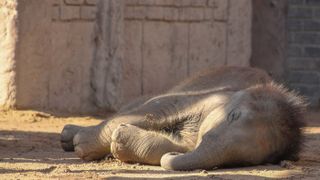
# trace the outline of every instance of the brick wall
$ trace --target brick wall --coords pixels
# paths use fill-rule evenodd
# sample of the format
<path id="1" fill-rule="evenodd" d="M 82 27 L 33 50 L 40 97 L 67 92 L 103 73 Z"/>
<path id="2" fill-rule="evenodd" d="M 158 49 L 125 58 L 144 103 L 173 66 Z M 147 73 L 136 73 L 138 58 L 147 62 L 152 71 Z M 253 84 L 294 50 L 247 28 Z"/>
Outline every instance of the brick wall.
<path id="1" fill-rule="evenodd" d="M 288 39 L 287 64 L 287 69 L 288 75 L 287 80 L 290 86 L 308 97 L 312 106 L 319 106 L 320 98 L 320 0 L 289 0 L 288 15 L 287 25 L 288 29 Z"/>

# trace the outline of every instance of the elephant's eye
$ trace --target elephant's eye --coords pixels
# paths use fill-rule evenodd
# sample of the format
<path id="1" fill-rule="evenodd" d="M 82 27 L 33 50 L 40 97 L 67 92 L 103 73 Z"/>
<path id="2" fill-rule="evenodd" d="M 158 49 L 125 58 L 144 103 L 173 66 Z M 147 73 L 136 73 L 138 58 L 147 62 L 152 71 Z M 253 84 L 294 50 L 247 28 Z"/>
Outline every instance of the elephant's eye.
<path id="1" fill-rule="evenodd" d="M 231 111 L 228 115 L 228 122 L 230 123 L 234 121 L 239 119 L 241 115 L 241 111 L 235 109 Z"/>

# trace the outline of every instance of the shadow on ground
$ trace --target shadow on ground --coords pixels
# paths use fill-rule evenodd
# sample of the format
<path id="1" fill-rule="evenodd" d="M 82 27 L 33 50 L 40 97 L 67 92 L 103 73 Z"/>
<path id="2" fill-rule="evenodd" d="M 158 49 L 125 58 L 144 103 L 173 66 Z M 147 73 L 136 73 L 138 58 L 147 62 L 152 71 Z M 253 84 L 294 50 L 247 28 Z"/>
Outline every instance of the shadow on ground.
<path id="1" fill-rule="evenodd" d="M 39 163 L 42 161 L 45 163 L 83 163 L 83 161 L 79 159 L 72 153 L 68 153 L 63 151 L 60 146 L 60 133 L 33 132 L 12 130 L 13 131 L 3 130 L 0 133 L 0 163 L 35 163 L 35 162 Z"/>

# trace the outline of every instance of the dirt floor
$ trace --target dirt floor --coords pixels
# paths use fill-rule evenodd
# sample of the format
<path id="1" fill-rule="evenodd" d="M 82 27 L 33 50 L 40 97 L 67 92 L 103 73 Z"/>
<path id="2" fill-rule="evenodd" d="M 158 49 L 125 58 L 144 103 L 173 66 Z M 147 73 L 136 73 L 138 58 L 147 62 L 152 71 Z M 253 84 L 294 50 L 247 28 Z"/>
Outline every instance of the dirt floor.
<path id="1" fill-rule="evenodd" d="M 304 128 L 305 142 L 304 147 L 298 162 L 284 161 L 277 165 L 266 165 L 240 168 L 222 169 L 217 169 L 209 171 L 203 171 L 199 170 L 187 172 L 164 171 L 161 167 L 135 164 L 125 164 L 112 159 L 107 159 L 96 162 L 85 162 L 76 157 L 74 153 L 68 153 L 63 151 L 60 147 L 59 138 L 59 134 L 65 124 L 91 125 L 99 123 L 99 119 L 85 116 L 81 117 L 68 117 L 56 115 L 55 116 L 41 112 L 29 111 L 0 111 L 0 179 L 86 179 L 90 178 L 97 179 L 194 179 L 262 179 L 271 178 L 308 179 L 320 179 L 320 113 L 308 113 L 307 122 L 307 127 Z"/>

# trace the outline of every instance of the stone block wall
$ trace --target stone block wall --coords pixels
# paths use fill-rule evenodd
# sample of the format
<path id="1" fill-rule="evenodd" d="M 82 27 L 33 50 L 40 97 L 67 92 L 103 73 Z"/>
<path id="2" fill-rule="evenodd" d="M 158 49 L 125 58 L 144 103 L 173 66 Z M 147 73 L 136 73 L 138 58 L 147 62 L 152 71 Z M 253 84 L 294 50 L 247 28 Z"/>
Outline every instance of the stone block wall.
<path id="1" fill-rule="evenodd" d="M 102 0 L 2 0 L 0 4 L 0 20 L 4 19 L 7 23 L 0 23 L 0 38 L 7 41 L 0 41 L 0 45 L 5 51 L 1 49 L 0 86 L 0 106 L 7 104 L 12 107 L 63 112 L 94 112 L 100 109 L 116 109 L 122 104 L 142 95 L 161 93 L 182 79 L 211 66 L 230 65 L 248 66 L 251 55 L 251 0 Z"/>
<path id="2" fill-rule="evenodd" d="M 52 10 L 52 20 L 55 21 L 65 22 L 86 21 L 94 21 L 96 18 L 97 8 L 96 6 L 97 0 L 67 0 L 63 1 L 59 0 L 54 0 Z"/>
<path id="3" fill-rule="evenodd" d="M 245 0 L 235 1 L 219 0 L 125 0 L 124 17 L 124 56 L 122 66 L 123 74 L 123 88 L 121 88 L 124 100 L 126 101 L 138 96 L 148 94 L 164 91 L 179 81 L 202 69 L 212 66 L 233 65 L 248 66 L 251 53 L 251 1 Z M 127 89 L 132 89 L 128 93 Z"/>
<path id="4" fill-rule="evenodd" d="M 320 1 L 314 0 L 289 0 L 288 19 L 287 25 L 288 29 L 288 45 L 287 60 L 286 65 L 288 68 L 288 76 L 287 78 L 288 82 L 292 88 L 296 89 L 308 97 L 312 105 L 319 107 L 320 99 L 320 27 Z"/>
<path id="5" fill-rule="evenodd" d="M 61 112 L 91 112 L 96 110 L 92 100 L 92 91 L 90 84 L 91 65 L 93 60 L 95 44 L 94 43 L 95 12 L 96 10 L 95 1 L 81 0 L 17 0 L 17 5 L 18 18 L 17 23 L 18 35 L 18 42 L 15 48 L 16 50 L 15 58 L 16 66 L 16 100 L 15 107 L 23 109 L 28 108 L 40 110 L 47 110 Z M 92 11 L 88 14 L 88 8 Z"/>

